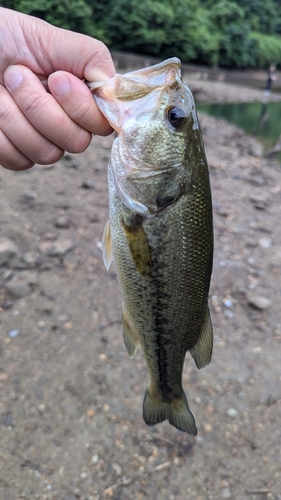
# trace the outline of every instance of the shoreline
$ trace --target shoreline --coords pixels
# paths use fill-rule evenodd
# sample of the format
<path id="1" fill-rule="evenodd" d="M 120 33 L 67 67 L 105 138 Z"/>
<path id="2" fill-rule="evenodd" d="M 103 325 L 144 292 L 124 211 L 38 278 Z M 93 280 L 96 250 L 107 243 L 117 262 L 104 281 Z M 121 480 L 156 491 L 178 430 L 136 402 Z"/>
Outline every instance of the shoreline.
<path id="1" fill-rule="evenodd" d="M 269 95 L 265 95 L 263 90 L 253 88 L 232 83 L 213 81 L 201 81 L 190 79 L 188 79 L 185 74 L 185 80 L 193 94 L 196 102 L 205 104 L 222 103 L 239 103 L 262 102 L 281 102 L 281 93 L 278 93 L 273 90 Z"/>

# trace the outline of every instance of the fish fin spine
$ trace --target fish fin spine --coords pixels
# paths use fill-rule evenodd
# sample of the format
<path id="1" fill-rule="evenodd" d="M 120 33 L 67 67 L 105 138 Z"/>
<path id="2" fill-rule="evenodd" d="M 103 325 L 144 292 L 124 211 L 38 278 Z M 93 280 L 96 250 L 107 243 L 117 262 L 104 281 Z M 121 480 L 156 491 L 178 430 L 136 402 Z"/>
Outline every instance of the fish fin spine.
<path id="1" fill-rule="evenodd" d="M 123 337 L 124 343 L 131 358 L 134 358 L 138 348 L 139 342 L 131 327 L 130 326 L 125 313 L 123 309 Z"/>
<path id="2" fill-rule="evenodd" d="M 104 228 L 102 240 L 103 258 L 104 264 L 107 270 L 109 270 L 112 260 L 112 252 L 111 231 L 110 224 L 109 220 L 108 220 Z"/>
<path id="3" fill-rule="evenodd" d="M 210 307 L 206 306 L 205 317 L 201 329 L 200 335 L 197 342 L 194 347 L 190 351 L 192 356 L 198 369 L 202 368 L 210 363 L 212 354 L 213 346 L 213 330 L 210 315 L 209 308 Z"/>
<path id="4" fill-rule="evenodd" d="M 147 425 L 152 426 L 162 422 L 167 419 L 171 424 L 179 430 L 189 433 L 193 435 L 197 435 L 197 430 L 194 417 L 191 411 L 190 411 L 186 396 L 184 392 L 182 392 L 182 397 L 178 400 L 170 403 L 161 401 L 150 393 L 149 388 L 147 388 L 145 394 L 143 404 L 143 419 Z"/>

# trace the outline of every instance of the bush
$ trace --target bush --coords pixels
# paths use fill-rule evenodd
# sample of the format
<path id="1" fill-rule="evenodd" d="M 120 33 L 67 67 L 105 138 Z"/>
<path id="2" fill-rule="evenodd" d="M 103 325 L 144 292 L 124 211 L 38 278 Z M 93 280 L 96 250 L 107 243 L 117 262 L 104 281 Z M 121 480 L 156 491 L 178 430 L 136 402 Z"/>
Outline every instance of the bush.
<path id="1" fill-rule="evenodd" d="M 250 65 L 254 67 L 265 68 L 272 64 L 281 65 L 281 36 L 277 36 L 262 34 L 264 33 L 251 32 L 249 38 L 251 45 L 251 57 L 252 59 Z"/>

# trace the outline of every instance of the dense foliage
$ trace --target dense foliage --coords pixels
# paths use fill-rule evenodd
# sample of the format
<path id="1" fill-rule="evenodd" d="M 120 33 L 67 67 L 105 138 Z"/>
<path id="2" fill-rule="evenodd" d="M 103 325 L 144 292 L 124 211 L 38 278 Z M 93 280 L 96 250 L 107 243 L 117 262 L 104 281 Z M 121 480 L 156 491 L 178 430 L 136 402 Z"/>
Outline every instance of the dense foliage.
<path id="1" fill-rule="evenodd" d="M 177 55 L 184 62 L 192 62 L 229 67 L 265 67 L 273 63 L 281 65 L 281 0 L 106 0 L 0 0 L 0 5 L 36 16 L 58 26 L 88 34 L 102 40 L 113 49 L 156 55 L 162 58 Z"/>

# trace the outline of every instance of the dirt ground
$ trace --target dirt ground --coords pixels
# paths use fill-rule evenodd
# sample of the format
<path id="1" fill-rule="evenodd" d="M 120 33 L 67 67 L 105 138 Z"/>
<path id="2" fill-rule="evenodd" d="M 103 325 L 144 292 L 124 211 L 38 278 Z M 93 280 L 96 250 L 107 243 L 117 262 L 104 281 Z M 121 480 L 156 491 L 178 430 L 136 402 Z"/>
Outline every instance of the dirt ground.
<path id="1" fill-rule="evenodd" d="M 35 167 L 29 171 L 16 173 L 0 170 L 0 392 L 0 496 L 1 500 L 29 499 L 76 500 L 94 500 L 110 498 L 116 500 L 216 500 L 220 499 L 249 500 L 281 499 L 281 231 L 280 219 L 281 199 L 281 167 L 276 161 L 262 158 L 260 145 L 226 122 L 199 115 L 209 162 L 213 197 L 215 234 L 215 253 L 210 302 L 215 338 L 212 363 L 201 371 L 197 370 L 190 355 L 186 357 L 183 382 L 199 431 L 196 439 L 176 430 L 166 422 L 153 428 L 147 427 L 142 418 L 142 402 L 147 380 L 147 373 L 140 351 L 132 361 L 124 348 L 121 331 L 121 304 L 115 270 L 106 271 L 102 263 L 101 238 L 108 211 L 106 170 L 112 138 L 95 137 L 89 149 L 82 155 L 67 155 L 55 166 Z M 201 86 L 199 82 L 190 82 L 198 100 L 204 95 L 206 100 L 229 100 L 230 86 L 224 84 Z M 253 100 L 253 90 L 231 86 L 231 100 Z"/>

